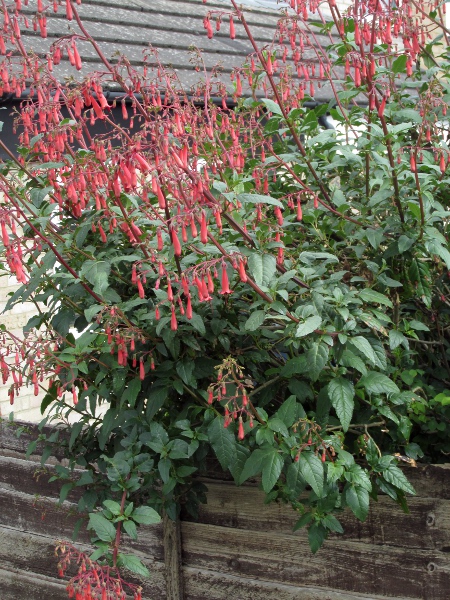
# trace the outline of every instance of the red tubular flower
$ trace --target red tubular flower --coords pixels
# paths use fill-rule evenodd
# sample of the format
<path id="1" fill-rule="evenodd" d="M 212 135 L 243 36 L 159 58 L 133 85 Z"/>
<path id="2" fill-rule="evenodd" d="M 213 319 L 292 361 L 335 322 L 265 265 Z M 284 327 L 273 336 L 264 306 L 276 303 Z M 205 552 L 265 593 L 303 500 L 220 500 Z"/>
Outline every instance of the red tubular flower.
<path id="1" fill-rule="evenodd" d="M 200 239 L 203 244 L 206 244 L 208 239 L 207 234 L 207 227 L 206 216 L 204 212 L 202 213 L 201 222 L 201 226 Z"/>
<path id="2" fill-rule="evenodd" d="M 230 294 L 233 292 L 232 291 L 229 287 L 229 281 L 226 266 L 223 262 L 222 266 L 222 270 L 221 283 L 222 288 L 220 292 L 219 293 L 223 295 L 226 294 Z"/>
<path id="3" fill-rule="evenodd" d="M 238 438 L 239 440 L 243 440 L 244 438 L 244 429 L 242 417 L 239 417 L 238 434 Z"/>
<path id="4" fill-rule="evenodd" d="M 141 357 L 140 362 L 139 368 L 140 372 L 140 380 L 144 380 L 145 376 L 145 368 L 143 359 Z"/>
<path id="5" fill-rule="evenodd" d="M 181 256 L 182 252 L 181 244 L 177 235 L 177 233 L 173 228 L 171 232 L 171 233 L 174 252 L 175 256 Z"/>
<path id="6" fill-rule="evenodd" d="M 176 331 L 178 327 L 177 322 L 174 305 L 172 305 L 171 322 L 171 329 L 172 331 Z"/>
<path id="7" fill-rule="evenodd" d="M 234 23 L 233 16 L 230 16 L 230 37 L 233 41 L 235 38 L 235 27 Z"/>
<path id="8" fill-rule="evenodd" d="M 239 261 L 239 274 L 241 281 L 245 283 L 248 279 L 246 274 L 244 261 L 241 258 Z"/>

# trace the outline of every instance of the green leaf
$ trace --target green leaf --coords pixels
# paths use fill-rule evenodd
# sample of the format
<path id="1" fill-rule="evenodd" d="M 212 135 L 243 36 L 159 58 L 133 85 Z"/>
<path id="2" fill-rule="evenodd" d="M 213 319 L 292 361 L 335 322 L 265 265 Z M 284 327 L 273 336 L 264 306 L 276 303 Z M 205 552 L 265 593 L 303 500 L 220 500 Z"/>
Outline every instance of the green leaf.
<path id="1" fill-rule="evenodd" d="M 427 265 L 417 259 L 412 259 L 408 272 L 409 277 L 416 290 L 417 294 L 428 309 L 431 307 L 430 273 Z"/>
<path id="2" fill-rule="evenodd" d="M 335 410 L 341 424 L 345 433 L 348 429 L 353 415 L 354 405 L 354 397 L 355 393 L 353 384 L 349 380 L 339 377 L 331 380 L 328 385 L 328 394 L 332 405 Z"/>
<path id="3" fill-rule="evenodd" d="M 306 358 L 307 358 L 308 374 L 312 381 L 316 381 L 326 364 L 328 360 L 329 350 L 328 346 L 323 343 L 316 342 L 312 344 L 311 348 L 308 350 Z"/>
<path id="4" fill-rule="evenodd" d="M 262 465 L 262 485 L 263 489 L 267 494 L 271 491 L 280 476 L 283 465 L 283 459 L 276 449 L 277 448 L 272 448 L 270 452 L 265 453 Z"/>
<path id="5" fill-rule="evenodd" d="M 84 310 L 84 314 L 87 322 L 90 323 L 95 315 L 96 315 L 102 310 L 103 306 L 98 304 L 93 304 L 95 305 L 92 305 L 88 308 Z"/>
<path id="6" fill-rule="evenodd" d="M 139 524 L 148 525 L 156 524 L 160 522 L 161 518 L 157 511 L 150 507 L 146 506 L 140 506 L 132 511 L 131 518 Z"/>
<path id="7" fill-rule="evenodd" d="M 395 350 L 398 346 L 406 344 L 406 348 L 408 348 L 408 341 L 406 337 L 401 332 L 397 330 L 391 329 L 389 332 L 389 345 L 391 350 Z"/>
<path id="8" fill-rule="evenodd" d="M 281 109 L 279 105 L 274 101 L 270 99 L 264 98 L 260 100 L 266 107 L 268 111 L 278 115 L 283 116 L 282 110 Z"/>
<path id="9" fill-rule="evenodd" d="M 390 463 L 386 469 L 382 471 L 382 475 L 385 480 L 398 488 L 403 491 L 412 495 L 416 494 L 415 490 L 406 477 L 401 469 L 394 465 L 395 464 Z"/>
<path id="10" fill-rule="evenodd" d="M 294 532 L 303 527 L 309 524 L 313 519 L 313 514 L 310 512 L 306 512 L 308 513 L 303 514 L 294 526 L 293 530 Z"/>
<path id="11" fill-rule="evenodd" d="M 355 369 L 363 375 L 367 374 L 367 369 L 362 359 L 357 356 L 349 350 L 344 350 L 339 363 L 340 364 L 346 367 L 350 367 Z"/>
<path id="12" fill-rule="evenodd" d="M 110 542 L 114 540 L 116 535 L 116 530 L 113 524 L 109 521 L 102 515 L 99 513 L 89 513 L 89 520 L 88 529 L 93 529 L 97 537 L 101 540 L 106 542 Z"/>
<path id="13" fill-rule="evenodd" d="M 193 326 L 196 331 L 202 335 L 205 335 L 206 331 L 206 328 L 202 317 L 198 314 L 193 313 L 192 317 L 189 321 L 189 323 Z"/>
<path id="14" fill-rule="evenodd" d="M 284 402 L 275 414 L 287 427 L 291 427 L 294 423 L 297 418 L 297 403 L 296 398 L 293 394 Z"/>
<path id="15" fill-rule="evenodd" d="M 116 516 L 120 515 L 121 509 L 121 507 L 119 503 L 115 501 L 107 499 L 103 503 L 104 506 L 115 516 Z"/>
<path id="16" fill-rule="evenodd" d="M 259 286 L 263 285 L 268 286 L 276 271 L 276 260 L 274 256 L 266 254 L 262 255 L 254 252 L 248 257 L 248 265 L 249 271 L 255 282 Z"/>
<path id="17" fill-rule="evenodd" d="M 253 312 L 252 312 L 250 316 L 247 320 L 244 325 L 245 330 L 250 331 L 255 331 L 261 326 L 265 319 L 265 310 L 258 310 Z"/>
<path id="18" fill-rule="evenodd" d="M 341 524 L 335 516 L 331 514 L 329 514 L 324 516 L 321 520 L 322 525 L 326 527 L 327 530 L 332 531 L 336 533 L 345 533 Z"/>
<path id="19" fill-rule="evenodd" d="M 302 474 L 301 469 L 301 465 L 300 461 L 296 461 L 291 463 L 287 469 L 286 478 L 286 483 L 292 495 L 297 499 L 304 490 L 307 484 Z"/>
<path id="20" fill-rule="evenodd" d="M 135 378 L 128 382 L 127 386 L 123 393 L 121 398 L 122 402 L 128 402 L 130 407 L 134 407 L 136 400 L 141 389 L 142 382 L 139 378 Z"/>
<path id="21" fill-rule="evenodd" d="M 373 349 L 371 345 L 367 339 L 361 336 L 356 336 L 349 339 L 349 344 L 353 345 L 356 348 L 367 358 L 370 363 L 375 364 L 376 362 L 376 357 Z"/>
<path id="22" fill-rule="evenodd" d="M 74 487 L 74 483 L 73 482 L 69 482 L 62 485 L 64 486 L 61 487 L 59 499 L 59 504 L 62 504 L 66 499 L 69 493 L 72 489 Z"/>
<path id="23" fill-rule="evenodd" d="M 119 553 L 118 558 L 118 564 L 123 567 L 132 572 L 142 577 L 150 577 L 150 573 L 149 571 L 138 558 L 137 556 L 129 554 L 125 554 Z"/>
<path id="24" fill-rule="evenodd" d="M 319 549 L 320 549 L 324 542 L 327 537 L 327 529 L 320 523 L 313 523 L 308 529 L 308 539 L 311 550 L 314 555 Z"/>
<path id="25" fill-rule="evenodd" d="M 109 285 L 108 279 L 111 269 L 110 263 L 106 261 L 87 260 L 82 265 L 80 272 L 80 276 L 85 278 L 94 286 L 93 291 L 101 295 L 105 292 Z"/>
<path id="26" fill-rule="evenodd" d="M 324 482 L 324 469 L 323 464 L 319 458 L 312 452 L 308 451 L 305 451 L 301 453 L 298 461 L 300 472 L 305 481 L 309 484 L 318 497 L 322 497 Z"/>
<path id="27" fill-rule="evenodd" d="M 275 416 L 268 421 L 268 427 L 273 431 L 281 434 L 282 436 L 286 437 L 290 436 L 287 428 L 284 422 L 280 419 Z"/>
<path id="28" fill-rule="evenodd" d="M 279 200 L 266 195 L 255 194 L 247 193 L 242 193 L 237 195 L 237 198 L 244 204 L 248 203 L 255 204 L 267 204 L 280 207 L 280 208 L 284 208 L 283 203 Z"/>
<path id="29" fill-rule="evenodd" d="M 248 458 L 250 454 L 250 450 L 240 444 L 236 444 L 236 457 L 235 461 L 231 464 L 229 468 L 235 482 L 239 485 L 241 482 L 241 477 L 243 469 Z"/>
<path id="30" fill-rule="evenodd" d="M 224 418 L 218 415 L 210 424 L 208 428 L 208 435 L 210 443 L 221 465 L 224 470 L 229 468 L 236 458 L 236 443 L 235 438 L 229 429 L 224 427 Z"/>
<path id="31" fill-rule="evenodd" d="M 350 485 L 345 492 L 345 499 L 348 505 L 356 517 L 361 521 L 365 521 L 367 517 L 369 508 L 369 493 L 364 487 Z"/>
<path id="32" fill-rule="evenodd" d="M 392 66 L 391 68 L 393 73 L 401 73 L 405 71 L 407 59 L 408 58 L 406 54 L 402 54 L 397 58 L 393 61 Z"/>
<path id="33" fill-rule="evenodd" d="M 123 527 L 125 531 L 133 540 L 137 540 L 137 530 L 136 526 L 134 522 L 130 520 L 127 520 L 123 521 Z"/>
<path id="34" fill-rule="evenodd" d="M 265 454 L 262 449 L 255 449 L 250 455 L 247 459 L 242 470 L 239 480 L 239 484 L 241 484 L 251 477 L 258 475 L 262 469 L 262 465 Z"/>
<path id="35" fill-rule="evenodd" d="M 195 365 L 194 361 L 189 359 L 185 359 L 181 361 L 177 361 L 176 366 L 176 370 L 178 374 L 182 380 L 186 385 L 189 385 L 193 372 Z"/>
<path id="36" fill-rule="evenodd" d="M 371 394 L 384 394 L 388 395 L 396 393 L 400 391 L 397 385 L 390 378 L 383 374 L 375 371 L 370 371 L 369 373 L 361 378 L 359 382 L 360 385 L 364 386 L 367 391 Z"/>
<path id="37" fill-rule="evenodd" d="M 398 240 L 398 248 L 400 253 L 403 253 L 409 249 L 415 242 L 415 238 L 404 235 L 401 235 Z"/>
<path id="38" fill-rule="evenodd" d="M 392 301 L 385 295 L 377 292 L 370 288 L 365 288 L 359 293 L 359 297 L 364 301 L 384 305 L 392 308 L 393 306 Z"/>
<path id="39" fill-rule="evenodd" d="M 322 321 L 321 317 L 317 315 L 312 316 L 307 318 L 304 322 L 299 324 L 296 331 L 296 337 L 303 337 L 313 332 L 320 327 Z"/>

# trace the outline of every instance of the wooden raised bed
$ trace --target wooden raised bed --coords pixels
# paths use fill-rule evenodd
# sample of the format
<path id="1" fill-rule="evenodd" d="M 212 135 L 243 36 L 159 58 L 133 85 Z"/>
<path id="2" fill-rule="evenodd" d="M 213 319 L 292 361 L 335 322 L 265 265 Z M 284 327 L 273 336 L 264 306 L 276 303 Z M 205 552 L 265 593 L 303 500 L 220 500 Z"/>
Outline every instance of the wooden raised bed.
<path id="1" fill-rule="evenodd" d="M 409 500 L 410 515 L 405 515 L 390 499 L 382 497 L 372 508 L 366 524 L 358 523 L 350 513 L 343 516 L 345 535 L 332 537 L 316 556 L 310 554 L 305 532 L 291 532 L 296 516 L 289 507 L 277 504 L 263 505 L 263 495 L 254 483 L 237 487 L 231 482 L 214 479 L 204 480 L 209 489 L 208 504 L 201 507 L 199 522 L 182 518 L 179 529 L 169 520 L 158 526 L 141 528 L 138 542 L 132 545 L 132 550 L 141 557 L 152 573 L 152 579 L 144 585 L 144 598 L 156 600 L 348 600 L 376 600 L 388 597 L 400 600 L 448 600 L 450 596 L 450 465 L 428 465 L 408 470 L 408 475 L 417 490 L 417 496 Z M 1 424 L 0 432 L 0 600 L 23 598 L 30 600 L 66 600 L 65 583 L 57 578 L 54 544 L 55 539 L 69 539 L 77 516 L 71 512 L 72 502 L 58 503 L 58 484 L 48 484 L 48 473 L 42 473 L 39 455 L 25 459 L 26 447 L 37 429 L 30 425 L 29 432 L 18 439 L 10 426 Z"/>

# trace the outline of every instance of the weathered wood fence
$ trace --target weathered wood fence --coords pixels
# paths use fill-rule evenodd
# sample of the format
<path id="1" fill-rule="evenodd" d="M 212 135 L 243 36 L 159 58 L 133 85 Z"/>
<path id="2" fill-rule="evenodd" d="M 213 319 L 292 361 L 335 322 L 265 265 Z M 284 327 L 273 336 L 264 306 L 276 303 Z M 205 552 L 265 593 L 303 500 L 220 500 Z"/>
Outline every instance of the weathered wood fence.
<path id="1" fill-rule="evenodd" d="M 349 513 L 344 517 L 345 535 L 332 537 L 317 555 L 311 556 L 304 531 L 292 533 L 295 516 L 289 507 L 263 504 L 263 495 L 253 483 L 237 488 L 233 483 L 216 479 L 204 480 L 209 487 L 208 504 L 202 507 L 198 523 L 186 518 L 176 525 L 167 519 L 159 526 L 142 528 L 137 542 L 132 547 L 152 572 L 152 579 L 144 585 L 144 599 L 155 600 L 375 600 L 388 597 L 404 600 L 450 600 L 450 466 L 429 465 L 407 471 L 419 495 L 409 501 L 411 515 L 405 515 L 390 499 L 382 497 L 372 510 L 366 523 L 360 524 Z M 58 484 L 48 482 L 51 462 L 43 473 L 39 456 L 25 457 L 26 447 L 36 431 L 31 425 L 27 433 L 17 438 L 13 429 L 4 423 L 0 428 L 0 600 L 66 600 L 65 584 L 57 578 L 54 539 L 69 539 L 77 517 L 70 502 L 58 505 Z"/>

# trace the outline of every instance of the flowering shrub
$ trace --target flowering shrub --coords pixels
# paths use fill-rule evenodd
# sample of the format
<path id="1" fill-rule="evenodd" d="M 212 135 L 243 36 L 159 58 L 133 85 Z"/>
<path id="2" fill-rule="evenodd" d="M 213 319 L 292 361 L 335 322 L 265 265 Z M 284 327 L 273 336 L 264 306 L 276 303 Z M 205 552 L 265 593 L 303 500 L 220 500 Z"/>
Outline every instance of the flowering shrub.
<path id="1" fill-rule="evenodd" d="M 235 38 L 235 23 L 241 22 L 255 51 L 233 75 L 234 109 L 228 108 L 226 87 L 216 74 L 205 73 L 189 97 L 151 47 L 144 56 L 145 68 L 139 72 L 123 56 L 111 64 L 85 28 L 72 1 L 65 2 L 66 17 L 76 23 L 79 31 L 54 42 L 45 61 L 27 53 L 19 33 L 25 23 L 20 1 L 8 6 L 3 0 L 2 67 L 3 90 L 19 93 L 29 84 L 31 92 L 16 120 L 22 143 L 18 156 L 1 165 L 0 182 L 3 198 L 0 210 L 5 267 L 22 285 L 7 305 L 33 300 L 41 308 L 26 327 L 23 343 L 5 331 L 2 335 L 1 371 L 13 402 L 25 382 L 49 388 L 42 405 L 43 423 L 67 422 L 67 437 L 53 432 L 48 442 L 63 447 L 71 466 L 58 468 L 63 500 L 75 485 L 86 489 L 78 507 L 88 518 L 98 550 L 90 560 L 105 560 L 101 569 L 124 566 L 142 575 L 147 571 L 135 558 L 117 552 L 122 533 L 135 539 L 139 526 L 156 522 L 162 508 L 174 519 L 182 506 L 194 516 L 207 488 L 196 479 L 213 453 L 238 484 L 257 476 L 268 499 L 290 503 L 300 516 L 296 528 L 307 526 L 311 549 L 316 552 L 330 532 L 342 532 L 338 514 L 347 506 L 362 521 L 368 516 L 369 500 L 384 492 L 406 509 L 405 495 L 415 493 L 398 463 L 397 453 L 410 459 L 441 460 L 449 452 L 448 425 L 450 417 L 448 195 L 448 122 L 445 117 L 450 95 L 446 31 L 440 5 L 433 1 L 428 17 L 414 0 L 393 4 L 379 0 L 356 1 L 343 15 L 330 0 L 331 21 L 323 19 L 319 3 L 292 0 L 284 9 L 271 47 L 259 48 L 236 1 L 231 0 L 229 11 L 211 11 L 203 21 L 208 37 L 226 23 Z M 78 39 L 90 41 L 105 69 L 64 85 L 52 75 L 52 68 L 66 52 L 76 70 L 81 67 Z M 112 84 L 124 93 L 120 101 L 127 126 L 115 122 L 103 89 Z M 310 105 L 320 86 L 329 86 L 335 98 L 329 105 Z M 36 22 L 46 36 L 46 9 L 38 3 Z M 322 129 L 324 115 L 331 114 L 339 129 Z M 108 125 L 103 134 L 90 134 L 97 120 Z M 87 469 L 78 481 L 72 469 L 77 463 Z M 83 594 L 96 578 L 81 576 Z"/>

